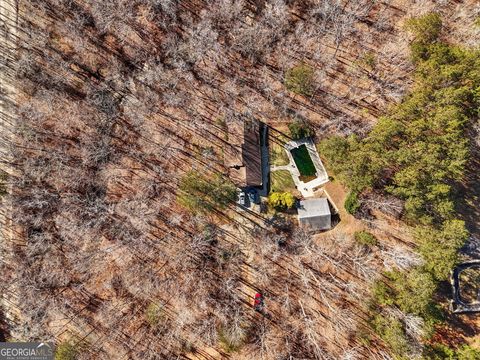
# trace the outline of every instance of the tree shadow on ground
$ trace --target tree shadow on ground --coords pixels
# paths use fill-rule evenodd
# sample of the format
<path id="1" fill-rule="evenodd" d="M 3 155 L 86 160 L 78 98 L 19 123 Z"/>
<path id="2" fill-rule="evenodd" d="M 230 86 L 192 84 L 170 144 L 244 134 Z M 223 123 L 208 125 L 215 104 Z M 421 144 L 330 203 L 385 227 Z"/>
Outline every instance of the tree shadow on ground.
<path id="1" fill-rule="evenodd" d="M 438 329 L 437 329 L 435 337 L 439 337 L 439 340 L 444 343 L 447 343 L 454 347 L 461 343 L 463 343 L 465 338 L 475 337 L 480 332 L 480 314 L 471 313 L 456 314 L 447 309 L 444 313 L 447 326 L 442 326 Z M 439 289 L 437 301 L 441 299 L 450 299 L 452 295 L 451 284 L 447 281 L 439 283 Z"/>
<path id="2" fill-rule="evenodd" d="M 474 258 L 480 258 L 480 246 L 478 246 L 480 241 L 480 157 L 480 149 L 478 146 L 474 146 L 471 151 L 470 160 L 467 165 L 465 179 L 461 182 L 456 194 L 457 200 L 457 211 L 460 216 L 465 222 L 468 229 L 471 235 L 470 239 L 462 250 L 463 253 Z"/>
<path id="3" fill-rule="evenodd" d="M 9 332 L 8 325 L 4 316 L 3 312 L 0 312 L 0 342 L 4 342 L 8 340 L 6 339 L 10 337 Z"/>

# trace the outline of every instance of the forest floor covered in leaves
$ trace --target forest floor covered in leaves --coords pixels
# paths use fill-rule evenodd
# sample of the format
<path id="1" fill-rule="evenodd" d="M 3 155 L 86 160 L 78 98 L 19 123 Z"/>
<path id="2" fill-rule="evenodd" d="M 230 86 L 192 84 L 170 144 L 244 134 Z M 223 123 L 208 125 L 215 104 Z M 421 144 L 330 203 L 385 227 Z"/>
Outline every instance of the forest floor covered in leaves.
<path id="1" fill-rule="evenodd" d="M 227 184 L 224 157 L 232 142 L 227 127 L 251 116 L 286 134 L 285 124 L 299 119 L 308 122 L 315 132 L 315 142 L 329 135 L 365 135 L 382 115 L 408 92 L 413 67 L 408 56 L 409 37 L 403 28 L 404 19 L 434 10 L 444 15 L 448 40 L 473 45 L 478 35 L 473 28 L 475 0 L 444 4 L 433 1 L 233 1 L 94 1 L 31 0 L 19 2 L 19 48 L 15 72 L 17 88 L 14 159 L 15 174 L 9 179 L 12 228 L 18 229 L 13 244 L 2 243 L 4 281 L 3 298 L 8 294 L 16 303 L 3 304 L 4 312 L 15 314 L 6 334 L 12 339 L 52 341 L 83 359 L 224 358 L 389 359 L 385 345 L 369 328 L 368 300 L 373 279 L 382 279 L 384 270 L 408 268 L 419 261 L 407 224 L 385 213 L 382 199 L 370 198 L 371 217 L 359 220 L 342 210 L 347 191 L 336 181 L 325 186 L 340 211 L 341 222 L 332 231 L 313 235 L 297 227 L 291 214 L 242 212 L 232 203 L 208 207 L 208 211 L 190 212 L 178 201 L 185 175 L 192 171 L 205 177 L 203 186 Z M 313 68 L 313 81 L 303 95 L 288 90 L 284 84 L 288 71 L 299 66 Z M 355 240 L 357 231 L 370 231 L 379 241 L 370 247 Z M 266 306 L 264 314 L 251 310 L 255 292 L 264 294 Z M 475 196 L 463 212 L 475 229 L 474 205 Z M 474 178 L 466 184 L 467 192 L 479 182 Z"/>

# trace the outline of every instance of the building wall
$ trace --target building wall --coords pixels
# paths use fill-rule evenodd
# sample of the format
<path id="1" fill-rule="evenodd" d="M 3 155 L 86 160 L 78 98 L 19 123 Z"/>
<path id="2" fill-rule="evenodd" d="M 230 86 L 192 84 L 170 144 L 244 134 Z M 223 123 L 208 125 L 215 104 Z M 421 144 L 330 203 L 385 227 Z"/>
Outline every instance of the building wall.
<path id="1" fill-rule="evenodd" d="M 321 216 L 304 218 L 300 218 L 299 221 L 301 226 L 308 227 L 312 229 L 313 230 L 327 230 L 331 228 L 331 216 L 329 215 L 324 215 L 326 216 Z"/>

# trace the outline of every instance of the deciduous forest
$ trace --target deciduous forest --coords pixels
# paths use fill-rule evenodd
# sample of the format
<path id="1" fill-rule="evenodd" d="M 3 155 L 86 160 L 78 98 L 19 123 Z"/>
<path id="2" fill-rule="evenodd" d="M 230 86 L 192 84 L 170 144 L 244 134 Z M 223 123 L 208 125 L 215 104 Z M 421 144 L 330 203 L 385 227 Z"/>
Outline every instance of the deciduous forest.
<path id="1" fill-rule="evenodd" d="M 461 262 L 478 258 L 480 243 L 480 6 L 477 1 L 391 0 L 21 0 L 16 3 L 15 52 L 2 46 L 1 68 L 16 91 L 9 104 L 13 116 L 3 115 L 1 186 L 2 221 L 1 256 L 2 272 L 0 328 L 5 341 L 53 341 L 57 360 L 90 359 L 262 359 L 266 360 L 321 359 L 446 359 L 465 360 L 480 359 L 479 315 L 451 313 L 450 272 Z M 324 186 L 335 213 L 332 230 L 314 233 L 298 225 L 294 208 L 301 198 L 292 181 L 279 176 L 289 162 L 280 143 L 311 138 L 329 174 L 329 183 Z M 258 211 L 242 209 L 237 203 L 238 190 L 226 164 L 237 139 L 230 129 L 248 120 L 258 120 L 268 131 L 270 162 L 281 170 L 270 173 L 271 192 L 259 200 Z M 256 293 L 262 296 L 262 310 L 251 308 Z M 313 161 L 309 170 L 316 175 Z"/>

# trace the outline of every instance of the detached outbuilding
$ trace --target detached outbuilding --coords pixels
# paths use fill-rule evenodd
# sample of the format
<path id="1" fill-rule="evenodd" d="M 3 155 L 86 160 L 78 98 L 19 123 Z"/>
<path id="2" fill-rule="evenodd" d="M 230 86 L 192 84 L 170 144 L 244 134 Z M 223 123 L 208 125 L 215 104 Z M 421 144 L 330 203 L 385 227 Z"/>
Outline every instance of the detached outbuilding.
<path id="1" fill-rule="evenodd" d="M 313 230 L 327 230 L 331 228 L 331 213 L 327 198 L 314 198 L 300 201 L 298 209 L 298 219 L 301 226 L 307 227 Z"/>

